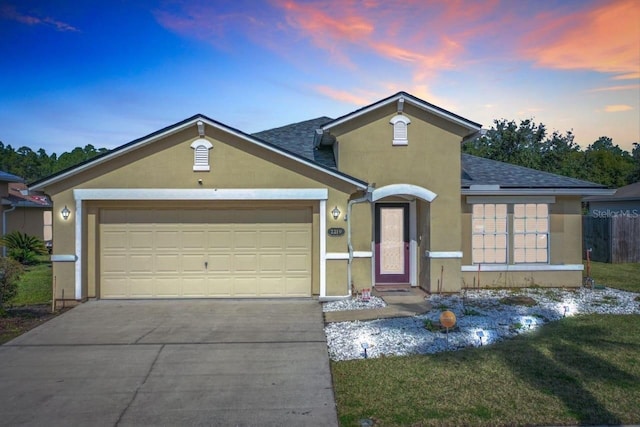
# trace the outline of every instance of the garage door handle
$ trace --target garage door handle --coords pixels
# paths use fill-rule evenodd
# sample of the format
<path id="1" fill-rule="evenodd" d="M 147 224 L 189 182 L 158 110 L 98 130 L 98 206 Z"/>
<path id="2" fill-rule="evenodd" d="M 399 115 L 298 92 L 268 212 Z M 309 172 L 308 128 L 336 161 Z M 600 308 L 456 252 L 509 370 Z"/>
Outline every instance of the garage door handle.
<path id="1" fill-rule="evenodd" d="M 208 269 L 208 263 L 206 260 L 204 263 L 205 269 Z"/>

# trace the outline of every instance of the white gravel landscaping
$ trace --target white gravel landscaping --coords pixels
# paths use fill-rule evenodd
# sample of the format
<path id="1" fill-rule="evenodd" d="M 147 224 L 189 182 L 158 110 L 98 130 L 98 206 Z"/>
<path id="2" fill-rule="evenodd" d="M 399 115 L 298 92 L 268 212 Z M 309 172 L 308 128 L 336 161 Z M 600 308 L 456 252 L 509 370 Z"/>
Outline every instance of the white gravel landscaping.
<path id="1" fill-rule="evenodd" d="M 332 323 L 325 326 L 330 358 L 336 361 L 364 358 L 364 347 L 367 347 L 367 356 L 426 354 L 460 349 L 472 346 L 487 345 L 534 330 L 542 324 L 560 319 L 565 316 L 596 313 L 601 314 L 640 314 L 640 294 L 608 288 L 594 290 L 583 288 L 577 290 L 537 288 L 514 290 L 468 290 L 458 295 L 444 296 L 432 295 L 427 298 L 433 307 L 429 313 L 407 318 L 383 319 L 378 320 Z M 346 310 L 373 308 L 372 304 L 385 304 L 379 297 L 371 302 L 366 303 L 354 299 L 323 304 L 324 311 Z M 439 331 L 429 331 L 425 325 L 438 321 L 443 310 L 450 310 L 456 314 L 457 326 L 447 334 Z M 516 295 L 531 297 L 538 303 L 534 306 L 510 305 L 500 303 L 500 299 Z"/>

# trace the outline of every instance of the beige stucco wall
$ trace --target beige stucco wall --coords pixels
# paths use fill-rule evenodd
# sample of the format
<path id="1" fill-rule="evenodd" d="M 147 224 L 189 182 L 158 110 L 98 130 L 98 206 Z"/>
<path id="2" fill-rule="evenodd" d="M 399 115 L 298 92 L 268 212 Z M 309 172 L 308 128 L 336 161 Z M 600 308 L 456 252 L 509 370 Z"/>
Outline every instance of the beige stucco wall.
<path id="1" fill-rule="evenodd" d="M 582 236 L 581 199 L 575 196 L 557 196 L 554 203 L 549 204 L 550 224 L 549 246 L 550 260 L 550 265 L 581 264 Z M 582 271 L 558 271 L 490 272 L 482 271 L 482 265 L 479 281 L 483 287 L 516 286 L 580 286 L 582 282 Z M 471 232 L 472 205 L 467 203 L 463 196 L 461 208 L 463 212 L 462 217 L 463 265 L 472 265 L 471 248 Z M 470 287 L 477 286 L 478 276 L 477 272 L 464 272 L 463 277 L 463 287 Z M 508 216 L 508 228 L 512 231 L 513 223 L 513 214 L 510 208 Z M 511 233 L 508 247 L 513 247 L 513 238 Z"/>
<path id="2" fill-rule="evenodd" d="M 462 132 L 450 124 L 411 105 L 405 105 L 404 114 L 412 121 L 408 126 L 408 146 L 392 146 L 393 128 L 389 121 L 396 113 L 395 105 L 390 105 L 331 130 L 338 140 L 339 170 L 374 184 L 377 189 L 386 185 L 406 183 L 420 186 L 437 194 L 437 198 L 431 203 L 421 202 L 417 210 L 417 228 L 418 250 L 416 256 L 419 286 L 429 290 L 440 279 L 440 266 L 445 264 L 450 271 L 445 284 L 455 290 L 460 284 L 460 259 L 434 260 L 424 257 L 425 250 L 438 251 L 459 251 L 461 247 L 460 196 L 460 148 L 461 136 L 455 132 Z M 368 220 L 354 226 L 354 241 L 360 248 L 370 243 L 372 232 L 372 212 L 369 206 Z M 356 213 L 352 217 L 356 222 Z"/>
<path id="3" fill-rule="evenodd" d="M 329 211 L 335 206 L 340 206 L 340 210 L 346 212 L 347 199 L 356 190 L 355 186 L 236 137 L 208 128 L 207 139 L 214 145 L 210 152 L 210 172 L 193 172 L 193 150 L 189 145 L 198 137 L 194 126 L 121 157 L 78 174 L 44 190 L 52 196 L 56 213 L 66 204 L 72 212 L 71 217 L 65 222 L 58 214 L 54 214 L 54 254 L 75 254 L 75 203 L 73 196 L 73 188 L 174 188 L 178 191 L 185 188 L 329 188 L 326 217 L 327 228 L 335 223 Z M 186 201 L 178 202 L 143 202 L 91 201 L 83 205 L 83 222 L 84 230 L 82 259 L 85 267 L 83 273 L 83 297 L 93 297 L 99 295 L 98 232 L 100 208 L 112 206 L 168 207 L 175 206 L 193 208 L 204 205 L 210 208 L 231 208 L 243 203 Z M 280 201 L 275 203 L 284 207 L 301 203 L 311 206 L 314 210 L 313 220 L 312 267 L 312 294 L 319 294 L 319 225 L 319 201 L 296 202 Z M 75 264 L 71 262 L 53 262 L 53 271 L 56 288 L 55 298 L 62 298 L 63 289 L 66 299 L 74 297 Z M 346 252 L 346 236 L 327 240 L 327 250 Z M 337 284 L 346 283 L 346 274 L 344 278 L 332 280 Z M 264 206 L 264 202 L 247 202 L 253 206 Z M 341 275 L 338 271 L 331 273 L 335 276 Z"/>

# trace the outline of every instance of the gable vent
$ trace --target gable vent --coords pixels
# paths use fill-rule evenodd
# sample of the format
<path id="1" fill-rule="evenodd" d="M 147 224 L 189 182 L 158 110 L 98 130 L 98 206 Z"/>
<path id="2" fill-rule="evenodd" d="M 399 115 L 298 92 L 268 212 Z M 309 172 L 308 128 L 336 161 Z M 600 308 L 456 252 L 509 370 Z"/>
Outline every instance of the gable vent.
<path id="1" fill-rule="evenodd" d="M 408 145 L 408 125 L 411 121 L 408 117 L 402 114 L 397 114 L 389 121 L 393 126 L 393 145 Z"/>
<path id="2" fill-rule="evenodd" d="M 200 138 L 192 143 L 190 147 L 194 149 L 194 158 L 193 171 L 210 171 L 209 156 L 209 150 L 213 147 L 211 143 L 204 138 Z"/>

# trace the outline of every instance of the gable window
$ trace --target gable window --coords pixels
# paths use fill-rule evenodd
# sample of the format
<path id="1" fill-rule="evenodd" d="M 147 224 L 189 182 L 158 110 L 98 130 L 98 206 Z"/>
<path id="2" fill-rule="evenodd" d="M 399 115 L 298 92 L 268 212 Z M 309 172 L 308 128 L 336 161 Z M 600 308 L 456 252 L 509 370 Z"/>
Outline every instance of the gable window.
<path id="1" fill-rule="evenodd" d="M 398 114 L 389 121 L 393 126 L 393 145 L 408 145 L 408 126 L 411 122 L 409 118 L 402 114 Z"/>
<path id="2" fill-rule="evenodd" d="M 503 264 L 507 262 L 507 204 L 474 204 L 472 216 L 472 261 L 477 264 L 492 263 L 496 263 Z"/>
<path id="3" fill-rule="evenodd" d="M 549 222 L 548 205 L 545 203 L 536 204 L 533 203 L 529 204 L 514 204 L 513 230 L 514 232 L 513 249 L 514 263 L 548 263 L 548 242 Z"/>
<path id="4" fill-rule="evenodd" d="M 201 138 L 192 143 L 190 147 L 194 149 L 194 158 L 193 171 L 210 171 L 209 156 L 209 151 L 213 146 L 207 139 Z"/>

